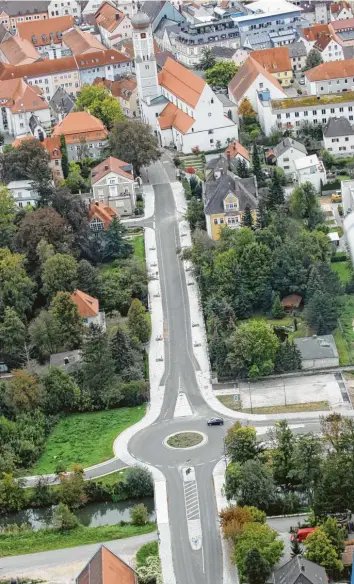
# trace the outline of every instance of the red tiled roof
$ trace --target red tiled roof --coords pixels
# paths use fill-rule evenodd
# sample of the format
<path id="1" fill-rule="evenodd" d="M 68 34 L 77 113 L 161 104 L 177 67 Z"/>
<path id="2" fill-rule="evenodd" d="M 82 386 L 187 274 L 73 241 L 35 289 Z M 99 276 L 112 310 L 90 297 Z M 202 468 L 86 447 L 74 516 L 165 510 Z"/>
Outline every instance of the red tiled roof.
<path id="1" fill-rule="evenodd" d="M 81 112 L 71 112 L 58 124 L 53 128 L 52 136 L 56 136 L 65 135 L 67 143 L 79 143 L 81 134 L 96 141 L 105 139 L 107 135 L 107 131 L 102 122 L 97 118 L 85 111 Z"/>
<path id="2" fill-rule="evenodd" d="M 235 140 L 226 148 L 225 153 L 225 155 L 230 158 L 234 158 L 239 154 L 244 158 L 249 161 L 250 161 L 250 157 L 249 153 L 245 147 L 237 141 Z"/>
<path id="3" fill-rule="evenodd" d="M 0 48 L 1 51 L 4 55 L 9 64 L 14 65 L 26 64 L 34 62 L 41 58 L 40 54 L 36 50 L 32 43 L 25 39 L 15 36 L 1 43 Z"/>
<path id="4" fill-rule="evenodd" d="M 350 18 L 352 19 L 339 20 L 335 21 L 331 21 L 330 25 L 335 31 L 350 30 L 354 28 L 354 18 Z"/>
<path id="5" fill-rule="evenodd" d="M 0 81 L 0 99 L 8 101 L 3 103 L 3 107 L 9 107 L 13 113 L 18 113 L 27 110 L 35 111 L 49 108 L 47 102 L 43 100 L 34 88 L 30 86 L 22 79 L 10 79 L 12 80 Z"/>
<path id="6" fill-rule="evenodd" d="M 67 47 L 69 47 L 74 55 L 83 55 L 83 54 L 106 50 L 104 46 L 95 37 L 95 36 L 88 32 L 82 31 L 74 27 L 63 35 L 63 41 Z"/>
<path id="7" fill-rule="evenodd" d="M 178 108 L 171 102 L 163 109 L 158 118 L 158 122 L 161 130 L 164 130 L 169 128 L 174 127 L 183 134 L 187 133 L 190 128 L 191 128 L 195 121 L 194 119 Z"/>
<path id="8" fill-rule="evenodd" d="M 104 2 L 99 8 L 95 15 L 96 22 L 98 26 L 100 26 L 109 32 L 112 32 L 116 27 L 125 17 L 123 13 L 108 2 Z"/>
<path id="9" fill-rule="evenodd" d="M 315 42 L 314 47 L 314 48 L 321 52 L 326 48 L 331 41 L 333 37 L 329 35 L 323 35 Z"/>
<path id="10" fill-rule="evenodd" d="M 158 76 L 159 82 L 160 85 L 178 97 L 183 101 L 193 107 L 196 106 L 206 85 L 205 81 L 179 63 L 169 57 L 166 61 L 164 66 Z"/>
<path id="11" fill-rule="evenodd" d="M 251 55 L 253 59 L 257 61 L 264 69 L 272 74 L 285 71 L 290 71 L 292 68 L 290 59 L 288 51 L 288 47 L 279 47 L 275 48 L 252 51 Z"/>
<path id="12" fill-rule="evenodd" d="M 80 290 L 77 290 L 72 293 L 71 298 L 77 306 L 79 314 L 83 318 L 94 317 L 99 314 L 99 301 Z"/>
<path id="13" fill-rule="evenodd" d="M 110 207 L 104 203 L 96 201 L 90 204 L 89 213 L 89 222 L 95 217 L 101 220 L 104 224 L 104 229 L 106 230 L 115 215 L 119 219 L 120 217 L 119 213 L 114 209 Z"/>
<path id="14" fill-rule="evenodd" d="M 50 45 L 52 42 L 61 44 L 62 40 L 56 33 L 62 33 L 74 26 L 74 20 L 72 16 L 63 16 L 61 17 L 39 20 L 35 20 L 27 22 L 18 22 L 17 25 L 18 32 L 20 37 L 29 41 L 35 46 L 43 46 Z M 34 42 L 33 37 L 37 40 Z"/>
<path id="15" fill-rule="evenodd" d="M 303 28 L 302 31 L 303 35 L 307 40 L 312 42 L 317 40 L 320 36 L 329 34 L 329 28 L 328 24 L 317 24 L 307 28 Z"/>
<path id="16" fill-rule="evenodd" d="M 60 148 L 60 136 L 52 136 L 44 139 L 42 143 L 44 147 L 47 151 L 51 159 L 57 159 L 62 158 L 62 156 Z"/>
<path id="17" fill-rule="evenodd" d="M 291 308 L 293 307 L 298 308 L 300 305 L 302 301 L 302 296 L 294 294 L 285 297 L 281 300 L 281 304 L 285 307 Z"/>
<path id="18" fill-rule="evenodd" d="M 239 103 L 248 89 L 257 78 L 260 73 L 271 83 L 280 90 L 283 91 L 283 90 L 276 78 L 262 67 L 259 63 L 250 56 L 240 68 L 228 85 L 229 91 L 233 96 L 236 102 Z"/>
<path id="19" fill-rule="evenodd" d="M 111 156 L 92 169 L 92 184 L 94 184 L 105 176 L 110 172 L 114 172 L 134 182 L 134 176 L 122 168 L 123 167 L 128 165 L 128 163 Z"/>
<path id="20" fill-rule="evenodd" d="M 331 62 L 323 63 L 305 72 L 305 76 L 311 81 L 319 81 L 339 78 L 346 77 L 354 77 L 354 59 L 348 59 L 338 62 Z"/>

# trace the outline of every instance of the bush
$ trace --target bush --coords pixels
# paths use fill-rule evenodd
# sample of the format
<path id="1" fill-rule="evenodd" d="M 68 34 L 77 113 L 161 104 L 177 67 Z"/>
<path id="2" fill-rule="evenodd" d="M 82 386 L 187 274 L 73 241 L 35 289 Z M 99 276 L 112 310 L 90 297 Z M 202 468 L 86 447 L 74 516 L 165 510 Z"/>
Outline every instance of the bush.
<path id="1" fill-rule="evenodd" d="M 347 256 L 346 252 L 337 252 L 336 254 L 331 257 L 331 263 L 343 262 L 347 260 Z"/>
<path id="2" fill-rule="evenodd" d="M 53 516 L 53 528 L 61 531 L 70 530 L 76 528 L 79 524 L 78 518 L 76 516 L 73 512 L 72 513 L 66 504 L 60 503 L 55 510 Z"/>
<path id="3" fill-rule="evenodd" d="M 154 556 L 158 556 L 159 554 L 159 549 L 157 540 L 143 545 L 138 551 L 136 555 L 136 561 L 137 567 L 140 567 L 146 565 L 146 562 L 147 558 Z"/>
<path id="4" fill-rule="evenodd" d="M 130 514 L 131 520 L 133 524 L 138 526 L 142 526 L 148 523 L 149 517 L 149 513 L 147 507 L 143 504 L 137 504 L 131 509 Z"/>
<path id="5" fill-rule="evenodd" d="M 126 474 L 125 487 L 127 493 L 129 497 L 136 498 L 144 497 L 149 496 L 153 496 L 154 491 L 153 486 L 153 481 L 151 472 L 143 467 L 136 465 L 128 469 Z"/>
<path id="6" fill-rule="evenodd" d="M 119 384 L 118 388 L 120 396 L 119 407 L 123 406 L 128 407 L 132 407 L 140 405 L 148 400 L 149 394 L 149 384 L 144 380 L 139 380 L 137 381 L 132 381 L 125 383 Z"/>

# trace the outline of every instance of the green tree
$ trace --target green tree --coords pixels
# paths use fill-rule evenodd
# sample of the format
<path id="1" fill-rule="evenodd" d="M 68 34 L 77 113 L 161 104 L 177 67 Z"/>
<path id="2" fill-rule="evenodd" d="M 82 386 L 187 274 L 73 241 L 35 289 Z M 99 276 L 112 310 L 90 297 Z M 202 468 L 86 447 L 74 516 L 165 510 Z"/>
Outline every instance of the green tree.
<path id="1" fill-rule="evenodd" d="M 51 367 L 49 370 L 41 379 L 45 393 L 44 402 L 44 407 L 47 412 L 56 413 L 63 411 L 73 411 L 79 402 L 80 392 L 79 388 L 71 376 L 62 370 L 56 367 Z"/>
<path id="2" fill-rule="evenodd" d="M 2 180 L 5 184 L 14 180 L 31 180 L 38 191 L 38 186 L 50 183 L 52 179 L 52 174 L 49 165 L 50 159 L 47 152 L 39 140 L 35 138 L 21 141 L 20 145 L 15 148 L 11 147 L 0 154 L 0 172 Z"/>
<path id="3" fill-rule="evenodd" d="M 73 292 L 77 286 L 78 273 L 77 271 L 78 267 L 77 262 L 71 255 L 65 254 L 55 254 L 44 263 L 42 276 L 43 290 L 46 296 L 50 299 L 54 297 L 57 292 L 62 291 Z"/>
<path id="4" fill-rule="evenodd" d="M 5 473 L 0 481 L 0 506 L 2 511 L 9 512 L 18 511 L 25 506 L 25 498 L 24 479 L 19 478 L 15 479 L 11 473 Z"/>
<path id="5" fill-rule="evenodd" d="M 110 346 L 111 354 L 115 364 L 115 371 L 123 380 L 130 381 L 134 379 L 143 379 L 144 373 L 143 353 L 141 345 L 131 338 L 129 336 L 126 331 L 122 326 L 118 326 L 116 332 L 110 342 Z"/>
<path id="6" fill-rule="evenodd" d="M 84 179 L 81 174 L 81 169 L 79 164 L 75 162 L 71 161 L 68 168 L 68 175 L 65 181 L 65 185 L 70 191 L 73 194 L 79 193 L 81 191 L 85 192 L 89 189 L 87 183 Z"/>
<path id="7" fill-rule="evenodd" d="M 133 299 L 130 307 L 128 313 L 128 325 L 131 332 L 133 336 L 137 338 L 140 342 L 145 343 L 149 341 L 151 333 L 151 326 L 149 318 L 145 308 L 141 302 L 137 299 Z"/>
<path id="8" fill-rule="evenodd" d="M 285 200 L 284 190 L 280 178 L 279 173 L 275 171 L 272 176 L 271 182 L 270 186 L 268 190 L 267 205 L 268 209 L 273 210 L 279 205 L 284 204 Z"/>
<path id="9" fill-rule="evenodd" d="M 6 385 L 4 400 L 8 408 L 10 408 L 15 413 L 26 412 L 30 412 L 40 405 L 42 397 L 40 384 L 38 379 L 33 375 L 29 374 L 25 369 L 15 369 L 12 373 L 12 378 Z"/>
<path id="10" fill-rule="evenodd" d="M 135 525 L 141 526 L 146 525 L 147 522 L 148 524 L 149 518 L 149 513 L 147 508 L 144 504 L 140 504 L 134 505 L 130 511 L 131 522 Z"/>
<path id="11" fill-rule="evenodd" d="M 326 534 L 331 544 L 334 548 L 336 550 L 337 556 L 340 559 L 343 552 L 345 548 L 345 532 L 343 528 L 339 527 L 336 519 L 328 517 L 321 527 Z"/>
<path id="12" fill-rule="evenodd" d="M 304 434 L 299 436 L 295 444 L 294 461 L 297 476 L 300 484 L 307 495 L 310 504 L 312 504 L 315 489 L 320 480 L 321 476 L 322 448 L 322 440 L 317 436 L 310 433 L 308 434 Z"/>
<path id="13" fill-rule="evenodd" d="M 312 184 L 308 182 L 297 187 L 293 192 L 289 199 L 290 211 L 295 218 L 303 219 L 305 224 L 312 230 L 317 224 L 325 222 L 324 221 L 323 211 L 322 213 L 315 190 Z"/>
<path id="14" fill-rule="evenodd" d="M 248 166 L 246 162 L 243 158 L 237 158 L 236 163 L 236 173 L 238 177 L 243 178 L 248 178 L 249 176 L 249 171 Z"/>
<path id="15" fill-rule="evenodd" d="M 230 337 L 229 350 L 227 360 L 233 372 L 237 374 L 245 373 L 251 377 L 256 373 L 257 376 L 267 375 L 273 371 L 274 367 L 276 354 L 279 346 L 279 342 L 273 330 L 269 328 L 264 321 L 253 320 L 248 322 L 242 323 Z"/>
<path id="16" fill-rule="evenodd" d="M 277 540 L 278 534 L 267 525 L 251 522 L 246 525 L 243 532 L 238 539 L 237 545 L 235 547 L 234 561 L 239 571 L 242 580 L 245 575 L 245 571 L 246 559 L 249 553 L 253 550 L 258 550 L 263 559 L 267 562 L 270 570 L 278 563 L 282 555 L 284 543 Z"/>
<path id="17" fill-rule="evenodd" d="M 241 468 L 241 472 L 238 495 L 237 497 L 238 504 L 254 506 L 264 511 L 268 511 L 275 500 L 275 487 L 271 471 L 269 468 L 258 459 L 255 459 L 246 461 Z"/>
<path id="18" fill-rule="evenodd" d="M 141 466 L 137 465 L 136 466 L 132 466 L 127 470 L 125 480 L 125 489 L 129 497 L 134 498 L 138 498 L 143 497 L 152 496 L 154 491 L 153 485 L 153 481 L 152 476 L 150 471 Z"/>
<path id="19" fill-rule="evenodd" d="M 319 335 L 330 334 L 337 325 L 338 311 L 336 300 L 327 293 L 317 290 L 309 301 L 305 309 L 304 314 L 305 319 L 309 326 Z"/>
<path id="20" fill-rule="evenodd" d="M 77 111 L 89 110 L 90 113 L 101 120 L 108 129 L 112 128 L 115 122 L 123 121 L 125 118 L 120 105 L 116 98 L 102 85 L 84 85 L 76 102 L 76 107 Z"/>
<path id="21" fill-rule="evenodd" d="M 247 205 L 245 208 L 245 210 L 242 217 L 242 226 L 244 227 L 253 228 L 254 223 L 252 213 L 250 207 Z"/>
<path id="22" fill-rule="evenodd" d="M 206 230 L 206 223 L 204 209 L 204 205 L 203 201 L 193 197 L 188 202 L 187 206 L 187 210 L 185 214 L 185 218 L 189 221 L 190 226 L 193 232 L 196 228 Z"/>
<path id="23" fill-rule="evenodd" d="M 126 121 L 116 123 L 113 128 L 108 137 L 108 144 L 107 149 L 109 154 L 133 165 L 135 175 L 139 175 L 142 167 L 150 164 L 158 160 L 160 156 L 160 152 L 158 148 L 157 142 L 150 126 L 138 121 Z"/>
<path id="24" fill-rule="evenodd" d="M 238 109 L 238 115 L 242 117 L 244 121 L 249 123 L 252 122 L 252 123 L 256 120 L 257 116 L 257 114 L 254 109 L 248 98 L 244 98 L 241 103 Z"/>
<path id="25" fill-rule="evenodd" d="M 244 574 L 246 581 L 250 584 L 265 584 L 267 581 L 271 573 L 271 570 L 268 561 L 263 557 L 258 549 L 255 548 L 248 552 L 245 558 L 244 567 Z"/>
<path id="26" fill-rule="evenodd" d="M 53 515 L 53 528 L 60 531 L 68 531 L 75 528 L 79 525 L 78 519 L 75 514 L 71 511 L 67 505 L 63 503 L 59 503 L 59 505 L 55 509 Z"/>
<path id="27" fill-rule="evenodd" d="M 14 223 L 14 219 L 16 214 L 16 208 L 13 197 L 5 186 L 1 186 L 0 189 L 0 247 L 6 247 L 13 248 L 13 241 L 16 230 L 16 227 Z"/>
<path id="28" fill-rule="evenodd" d="M 102 283 L 98 269 L 90 264 L 87 260 L 83 259 L 78 262 L 77 268 L 77 287 L 84 292 L 96 298 L 100 298 L 102 295 Z"/>
<path id="29" fill-rule="evenodd" d="M 225 476 L 225 495 L 228 501 L 237 499 L 240 488 L 242 481 L 242 471 L 240 463 L 232 463 L 232 462 L 227 465 Z"/>
<path id="30" fill-rule="evenodd" d="M 197 70 L 201 70 L 205 71 L 212 68 L 216 63 L 216 59 L 213 54 L 211 49 L 209 48 L 203 48 L 201 54 L 202 52 L 202 57 L 196 67 Z"/>
<path id="31" fill-rule="evenodd" d="M 64 178 L 65 180 L 68 176 L 69 172 L 69 166 L 68 155 L 65 136 L 61 134 L 60 139 L 60 143 L 61 161 L 61 165 Z"/>
<path id="32" fill-rule="evenodd" d="M 294 538 L 291 543 L 291 558 L 293 559 L 294 557 L 303 555 L 303 549 L 300 545 L 297 539 L 298 538 Z"/>
<path id="33" fill-rule="evenodd" d="M 83 198 L 78 194 L 72 194 L 69 189 L 64 186 L 58 186 L 53 190 L 52 201 L 52 206 L 57 212 L 67 223 L 70 227 L 78 246 L 81 248 L 82 237 L 87 231 L 88 224 L 87 213 L 87 207 Z"/>
<path id="34" fill-rule="evenodd" d="M 309 560 L 322 566 L 326 571 L 331 573 L 336 572 L 341 572 L 343 569 L 343 564 L 338 558 L 336 550 L 325 532 L 322 528 L 318 528 L 306 538 L 306 550 L 305 557 Z"/>
<path id="35" fill-rule="evenodd" d="M 302 366 L 302 359 L 301 354 L 294 342 L 289 342 L 287 338 L 286 341 L 280 344 L 277 354 L 275 364 L 275 371 L 279 373 L 295 371 L 301 370 Z"/>
<path id="36" fill-rule="evenodd" d="M 3 354 L 10 359 L 12 365 L 17 365 L 23 363 L 25 355 L 25 347 L 27 331 L 25 326 L 14 309 L 6 306 L 4 313 L 3 319 L 0 325 L 0 346 Z"/>
<path id="37" fill-rule="evenodd" d="M 295 437 L 286 420 L 281 420 L 275 424 L 275 429 L 273 435 L 274 442 L 273 465 L 273 476 L 276 483 L 284 488 L 288 488 L 292 486 L 296 483 L 296 472 L 294 456 L 295 450 Z"/>
<path id="38" fill-rule="evenodd" d="M 325 150 L 321 150 L 321 154 L 320 152 L 321 157 L 326 169 L 330 169 L 336 165 L 336 159 L 329 151 L 324 149 Z"/>
<path id="39" fill-rule="evenodd" d="M 25 269 L 25 259 L 23 255 L 11 252 L 8 248 L 0 248 L 0 314 L 4 311 L 6 307 L 13 308 L 22 320 L 23 320 L 32 307 L 34 296 L 35 283 L 27 276 Z"/>
<path id="40" fill-rule="evenodd" d="M 130 242 L 126 238 L 127 230 L 123 223 L 115 216 L 114 216 L 105 233 L 105 261 L 111 261 L 115 259 L 125 259 L 133 254 L 133 247 Z"/>
<path id="41" fill-rule="evenodd" d="M 226 88 L 235 75 L 238 69 L 237 65 L 232 61 L 219 61 L 212 67 L 206 70 L 205 74 L 205 78 L 208 84 L 212 86 L 217 86 L 221 87 Z"/>
<path id="42" fill-rule="evenodd" d="M 280 298 L 278 294 L 277 293 L 274 297 L 273 303 L 272 305 L 271 314 L 274 319 L 281 319 L 283 318 L 285 314 L 285 310 L 281 302 Z"/>
<path id="43" fill-rule="evenodd" d="M 52 489 L 49 488 L 49 479 L 45 477 L 40 477 L 37 481 L 34 488 L 33 496 L 31 499 L 31 504 L 35 506 L 42 507 L 50 507 L 53 503 L 54 499 Z"/>
<path id="44" fill-rule="evenodd" d="M 85 493 L 84 473 L 82 468 L 78 466 L 75 466 L 70 474 L 63 474 L 59 475 L 59 480 L 58 493 L 60 502 L 68 506 L 69 509 L 74 509 L 83 505 L 87 500 Z"/>
<path id="45" fill-rule="evenodd" d="M 97 325 L 90 325 L 82 353 L 82 362 L 80 374 L 81 378 L 81 388 L 90 395 L 94 404 L 108 407 L 112 405 L 117 405 L 121 398 L 117 386 L 117 382 L 115 372 L 115 364 L 111 355 L 109 343 L 107 334 Z"/>
<path id="46" fill-rule="evenodd" d="M 232 462 L 237 462 L 241 464 L 245 463 L 248 460 L 253 459 L 258 455 L 257 440 L 257 436 L 255 428 L 248 426 L 243 426 L 240 422 L 236 422 L 232 427 L 228 429 L 225 439 L 225 447 L 227 455 L 230 457 Z"/>
<path id="47" fill-rule="evenodd" d="M 321 54 L 317 49 L 313 48 L 312 48 L 308 54 L 306 60 L 306 64 L 305 68 L 306 70 L 311 69 L 323 63 L 323 60 Z"/>
<path id="48" fill-rule="evenodd" d="M 62 346 L 63 341 L 61 331 L 61 323 L 53 316 L 52 312 L 43 309 L 36 318 L 30 322 L 29 333 L 31 344 L 40 358 L 44 359 L 48 358 L 51 354 L 57 353 Z"/>
<path id="49" fill-rule="evenodd" d="M 258 182 L 258 186 L 261 186 L 263 182 L 264 178 L 264 177 L 261 164 L 260 156 L 258 148 L 256 142 L 255 143 L 254 141 L 252 158 L 253 172 Z"/>
<path id="50" fill-rule="evenodd" d="M 57 324 L 60 332 L 60 343 L 63 348 L 70 350 L 80 348 L 84 331 L 82 319 L 78 311 L 77 305 L 72 300 L 70 293 L 66 292 L 57 292 L 50 305 L 50 312 Z"/>

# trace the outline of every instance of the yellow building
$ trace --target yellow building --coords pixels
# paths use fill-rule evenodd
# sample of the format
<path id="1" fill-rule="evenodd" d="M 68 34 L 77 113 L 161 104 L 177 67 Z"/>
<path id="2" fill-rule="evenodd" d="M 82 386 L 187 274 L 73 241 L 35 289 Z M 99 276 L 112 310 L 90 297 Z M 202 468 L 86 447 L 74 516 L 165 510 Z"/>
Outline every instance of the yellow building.
<path id="1" fill-rule="evenodd" d="M 205 185 L 205 215 L 208 235 L 214 240 L 218 240 L 220 236 L 220 231 L 223 227 L 238 228 L 242 227 L 242 220 L 245 210 L 249 208 L 255 221 L 256 217 L 257 201 L 257 189 L 254 177 L 241 179 L 236 177 L 233 173 L 227 170 L 227 160 L 223 157 L 210 161 L 207 168 L 207 177 Z"/>
<path id="2" fill-rule="evenodd" d="M 279 47 L 276 48 L 252 51 L 251 56 L 268 72 L 273 75 L 283 87 L 289 86 L 293 77 L 293 73 L 291 61 L 287 47 Z"/>

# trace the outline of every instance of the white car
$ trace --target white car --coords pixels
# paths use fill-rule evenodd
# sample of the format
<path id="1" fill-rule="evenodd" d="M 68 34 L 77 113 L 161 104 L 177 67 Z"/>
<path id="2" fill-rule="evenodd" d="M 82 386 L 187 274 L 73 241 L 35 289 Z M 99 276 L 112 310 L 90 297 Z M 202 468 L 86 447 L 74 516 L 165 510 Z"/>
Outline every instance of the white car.
<path id="1" fill-rule="evenodd" d="M 305 79 L 303 78 L 301 78 L 299 82 L 300 85 L 305 85 Z"/>

